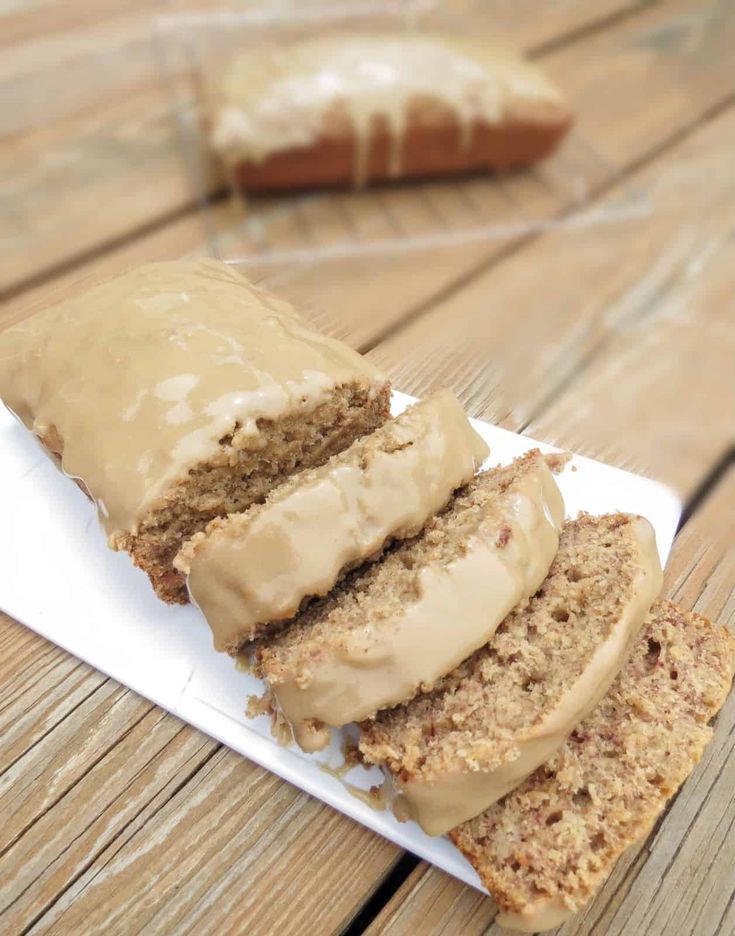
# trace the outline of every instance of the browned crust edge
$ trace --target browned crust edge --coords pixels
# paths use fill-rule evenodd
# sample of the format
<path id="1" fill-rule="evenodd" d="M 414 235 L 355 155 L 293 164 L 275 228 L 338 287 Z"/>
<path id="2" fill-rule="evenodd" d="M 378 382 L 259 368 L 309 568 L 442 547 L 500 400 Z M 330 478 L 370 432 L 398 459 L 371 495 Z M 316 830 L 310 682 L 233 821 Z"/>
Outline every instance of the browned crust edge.
<path id="1" fill-rule="evenodd" d="M 574 115 L 567 110 L 546 119 L 513 118 L 498 124 L 475 122 L 469 145 L 462 145 L 460 126 L 453 117 L 426 126 L 414 123 L 407 131 L 403 141 L 399 176 L 392 177 L 390 170 L 391 137 L 386 127 L 378 123 L 370 141 L 366 176 L 369 183 L 400 179 L 417 179 L 487 170 L 507 170 L 531 164 L 549 156 L 557 147 L 572 125 Z M 243 161 L 232 168 L 232 183 L 249 191 L 282 191 L 313 187 L 342 187 L 353 185 L 357 152 L 357 139 L 351 131 L 322 136 L 309 146 L 277 153 L 258 163 Z"/>

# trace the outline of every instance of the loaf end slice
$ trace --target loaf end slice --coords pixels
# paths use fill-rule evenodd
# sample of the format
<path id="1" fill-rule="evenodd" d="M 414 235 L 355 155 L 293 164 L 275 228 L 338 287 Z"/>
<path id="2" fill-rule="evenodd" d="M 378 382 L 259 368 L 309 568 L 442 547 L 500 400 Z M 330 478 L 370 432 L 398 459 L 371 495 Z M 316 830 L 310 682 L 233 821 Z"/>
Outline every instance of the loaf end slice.
<path id="1" fill-rule="evenodd" d="M 326 399 L 309 412 L 293 411 L 277 418 L 258 420 L 258 444 L 248 451 L 241 448 L 237 440 L 237 423 L 220 439 L 218 451 L 211 457 L 198 463 L 168 487 L 155 507 L 144 515 L 134 531 L 122 531 L 114 540 L 114 547 L 129 552 L 135 565 L 147 573 L 158 596 L 169 603 L 186 603 L 189 599 L 184 574 L 175 567 L 174 560 L 184 544 L 214 519 L 236 514 L 264 501 L 268 494 L 298 472 L 323 463 L 352 444 L 356 440 L 380 427 L 390 414 L 390 390 L 387 381 L 380 388 L 356 378 L 334 387 Z"/>
<path id="2" fill-rule="evenodd" d="M 724 703 L 731 686 L 735 638 L 727 628 L 715 626 L 704 618 L 665 601 L 653 606 L 628 662 L 601 703 L 572 733 L 561 750 L 512 792 L 481 815 L 457 827 L 449 836 L 473 865 L 500 908 L 497 923 L 512 929 L 534 932 L 555 927 L 590 901 L 624 850 L 647 834 L 668 802 L 698 762 L 713 732 L 710 722 Z"/>

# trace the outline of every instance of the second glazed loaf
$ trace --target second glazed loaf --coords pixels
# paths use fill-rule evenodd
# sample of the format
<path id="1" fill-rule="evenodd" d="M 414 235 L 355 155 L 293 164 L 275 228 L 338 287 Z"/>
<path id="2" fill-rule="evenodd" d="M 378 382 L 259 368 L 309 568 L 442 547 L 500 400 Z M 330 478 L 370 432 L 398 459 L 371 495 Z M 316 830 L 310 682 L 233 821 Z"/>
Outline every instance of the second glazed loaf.
<path id="1" fill-rule="evenodd" d="M 313 186 L 352 184 L 359 187 L 370 181 L 512 167 L 534 162 L 551 153 L 570 126 L 573 115 L 563 96 L 535 65 L 478 37 L 398 32 L 360 34 L 346 31 L 305 39 L 288 46 L 254 50 L 234 60 L 212 91 L 210 143 L 238 184 L 249 190 L 286 189 Z"/>

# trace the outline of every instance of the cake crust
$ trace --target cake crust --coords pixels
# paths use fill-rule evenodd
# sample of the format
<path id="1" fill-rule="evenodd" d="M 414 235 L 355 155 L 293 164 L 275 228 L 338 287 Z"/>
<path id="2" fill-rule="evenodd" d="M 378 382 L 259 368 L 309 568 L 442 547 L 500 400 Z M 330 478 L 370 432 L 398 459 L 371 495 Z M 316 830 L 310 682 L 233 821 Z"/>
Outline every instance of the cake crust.
<path id="1" fill-rule="evenodd" d="M 365 179 L 372 183 L 388 182 L 397 178 L 423 180 L 448 175 L 510 170 L 537 162 L 553 154 L 569 130 L 572 120 L 571 115 L 556 121 L 514 119 L 497 126 L 476 121 L 470 133 L 471 143 L 464 144 L 461 126 L 451 112 L 445 111 L 442 120 L 429 127 L 410 119 L 401 143 L 400 176 L 391 167 L 392 137 L 382 121 L 376 120 L 365 157 Z M 229 172 L 234 187 L 253 192 L 274 192 L 315 188 L 341 188 L 355 184 L 355 165 L 360 144 L 353 131 L 346 126 L 343 131 L 319 136 L 311 145 L 272 155 L 260 162 L 243 161 L 234 164 Z"/>

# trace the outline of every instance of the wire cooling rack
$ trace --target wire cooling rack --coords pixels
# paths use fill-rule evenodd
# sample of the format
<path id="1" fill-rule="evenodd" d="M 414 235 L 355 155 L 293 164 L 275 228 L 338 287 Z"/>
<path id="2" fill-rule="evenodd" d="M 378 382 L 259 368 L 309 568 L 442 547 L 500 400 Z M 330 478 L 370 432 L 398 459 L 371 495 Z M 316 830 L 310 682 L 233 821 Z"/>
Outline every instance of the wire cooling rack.
<path id="1" fill-rule="evenodd" d="M 533 167 L 509 173 L 478 175 L 421 182 L 406 181 L 375 185 L 361 191 L 324 191 L 308 193 L 243 196 L 228 181 L 206 144 L 207 87 L 229 56 L 266 43 L 283 43 L 299 36 L 352 24 L 378 23 L 409 30 L 441 25 L 444 29 L 458 27 L 432 0 L 414 2 L 312 5 L 240 12 L 210 11 L 158 18 L 155 35 L 163 75 L 170 89 L 182 152 L 205 221 L 210 250 L 222 260 L 245 265 L 294 264 L 366 254 L 396 253 L 522 236 L 527 233 L 561 226 L 602 224 L 637 216 L 648 210 L 642 193 L 616 178 L 615 169 L 578 133 L 572 132 L 552 157 Z M 596 206 L 593 197 L 616 180 L 615 196 Z M 499 3 L 499 24 L 508 14 L 505 4 Z M 221 203 L 229 192 L 229 206 Z"/>

